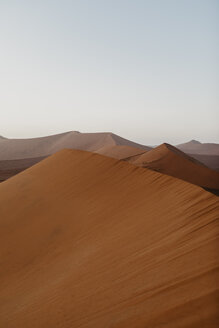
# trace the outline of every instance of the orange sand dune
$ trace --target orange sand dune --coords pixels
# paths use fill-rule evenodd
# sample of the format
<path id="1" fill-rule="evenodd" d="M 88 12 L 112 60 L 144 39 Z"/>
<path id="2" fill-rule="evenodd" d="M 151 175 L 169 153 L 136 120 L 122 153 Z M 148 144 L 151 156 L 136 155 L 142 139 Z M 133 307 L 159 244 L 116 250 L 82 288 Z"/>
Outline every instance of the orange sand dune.
<path id="1" fill-rule="evenodd" d="M 219 189 L 219 172 L 212 170 L 205 166 L 201 163 L 174 147 L 168 144 L 163 144 L 150 151 L 145 153 L 137 158 L 133 163 L 136 165 L 146 167 L 184 180 L 202 187 L 213 189 Z"/>
<path id="2" fill-rule="evenodd" d="M 219 155 L 219 144 L 211 143 L 201 143 L 195 140 L 190 140 L 192 141 L 182 144 L 176 146 L 176 147 L 186 153 L 192 154 L 209 155 Z"/>
<path id="3" fill-rule="evenodd" d="M 217 328 L 219 324 L 218 312 L 219 297 L 217 290 L 219 261 L 218 256 L 218 230 L 219 202 L 217 197 L 198 187 L 178 179 L 107 157 L 82 151 L 63 150 L 10 179 L 0 185 L 0 291 L 0 326 L 6 328 L 71 328 L 101 328 L 106 327 L 127 328 L 164 327 L 168 328 L 187 327 Z"/>
<path id="4" fill-rule="evenodd" d="M 37 158 L 30 158 L 15 160 L 6 160 L 0 161 L 0 182 L 1 182 L 19 173 L 37 163 L 45 158 L 46 157 L 39 157 Z"/>
<path id="5" fill-rule="evenodd" d="M 74 131 L 64 133 L 50 136 L 46 137 L 27 139 L 14 139 L 0 138 L 0 160 L 22 159 L 26 158 L 46 156 L 54 153 L 64 148 L 78 149 L 92 151 L 96 151 L 103 147 L 108 147 L 117 145 L 121 145 L 126 146 L 135 147 L 147 150 L 149 147 L 138 144 L 118 136 L 112 133 L 82 133 Z"/>
<path id="6" fill-rule="evenodd" d="M 0 182 L 4 181 L 9 178 L 19 173 L 37 163 L 46 157 L 38 157 L 36 158 L 23 159 L 11 160 L 6 160 L 0 161 Z M 119 159 L 127 159 L 127 160 L 131 157 L 143 154 L 147 150 L 129 146 L 115 145 L 113 146 L 105 146 L 97 150 L 96 153 L 97 153 L 114 158 Z M 148 147 L 148 151 L 152 148 Z M 147 148 L 145 145 L 145 149 Z"/>
<path id="7" fill-rule="evenodd" d="M 104 147 L 96 151 L 99 155 L 100 154 L 114 158 L 119 159 L 124 159 L 138 155 L 145 153 L 146 149 L 148 150 L 152 149 L 150 147 L 143 149 L 138 148 L 129 146 L 114 145 L 116 146 L 112 146 Z"/>

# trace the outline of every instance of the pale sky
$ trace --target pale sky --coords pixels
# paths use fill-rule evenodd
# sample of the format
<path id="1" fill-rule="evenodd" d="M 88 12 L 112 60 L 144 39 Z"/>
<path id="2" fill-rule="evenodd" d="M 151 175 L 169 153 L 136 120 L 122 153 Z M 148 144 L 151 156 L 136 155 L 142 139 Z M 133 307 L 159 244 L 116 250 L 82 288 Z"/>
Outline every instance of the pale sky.
<path id="1" fill-rule="evenodd" d="M 0 135 L 7 137 L 24 138 L 48 135 L 73 130 L 84 132 L 110 131 L 137 142 L 145 144 L 156 144 L 167 142 L 174 144 L 197 139 L 203 142 L 219 142 L 219 23 L 219 1 L 213 0 L 46 0 L 0 0 Z"/>

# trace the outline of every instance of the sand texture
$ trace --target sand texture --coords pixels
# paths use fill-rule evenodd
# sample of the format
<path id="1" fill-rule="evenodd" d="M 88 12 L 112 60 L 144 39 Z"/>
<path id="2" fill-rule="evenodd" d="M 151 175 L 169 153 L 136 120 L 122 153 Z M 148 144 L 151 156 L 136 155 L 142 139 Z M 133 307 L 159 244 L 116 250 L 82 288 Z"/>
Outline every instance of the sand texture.
<path id="1" fill-rule="evenodd" d="M 186 181 L 205 188 L 214 189 L 219 190 L 219 172 L 213 170 L 209 168 L 195 159 L 176 148 L 168 144 L 162 144 L 154 149 L 144 153 L 144 154 L 137 157 L 136 160 L 131 159 L 134 164 L 139 166 L 146 167 L 165 174 L 182 179 Z"/>
<path id="2" fill-rule="evenodd" d="M 218 232 L 219 202 L 217 197 L 199 187 L 176 178 L 97 154 L 76 150 L 62 150 L 12 178 L 0 184 L 0 317 L 0 327 L 9 328 L 130 328 L 164 328 L 215 328 L 219 326 L 218 310 L 219 306 L 218 279 L 219 260 L 218 255 Z"/>

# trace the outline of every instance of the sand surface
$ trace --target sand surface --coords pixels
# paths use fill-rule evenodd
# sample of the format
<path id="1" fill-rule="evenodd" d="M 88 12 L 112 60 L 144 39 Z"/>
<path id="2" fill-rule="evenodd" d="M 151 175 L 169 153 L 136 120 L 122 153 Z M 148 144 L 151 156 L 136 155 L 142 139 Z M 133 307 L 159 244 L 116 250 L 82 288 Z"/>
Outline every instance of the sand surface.
<path id="1" fill-rule="evenodd" d="M 83 328 L 87 327 L 98 328 L 108 327 L 127 328 L 165 327 L 170 328 L 215 328 L 219 326 L 218 310 L 219 306 L 218 283 L 218 268 L 219 264 L 218 251 L 218 233 L 219 201 L 217 197 L 198 187 L 178 179 L 107 157 L 83 151 L 63 150 L 8 180 L 0 184 L 0 327 L 9 328 Z"/>
<path id="2" fill-rule="evenodd" d="M 0 160 L 10 160 L 46 156 L 52 154 L 62 149 L 67 148 L 84 150 L 91 151 L 96 151 L 104 147 L 121 146 L 128 146 L 148 150 L 152 148 L 144 146 L 123 138 L 119 136 L 112 133 L 82 133 L 74 131 L 64 133 L 45 137 L 38 138 L 26 139 L 14 139 L 0 138 Z"/>
<path id="3" fill-rule="evenodd" d="M 133 164 L 140 166 L 149 168 L 169 175 L 175 177 L 179 178 L 202 187 L 219 190 L 219 172 L 214 171 L 190 156 L 189 156 L 178 149 L 168 144 L 162 144 L 154 149 L 139 156 L 134 161 L 131 157 Z"/>

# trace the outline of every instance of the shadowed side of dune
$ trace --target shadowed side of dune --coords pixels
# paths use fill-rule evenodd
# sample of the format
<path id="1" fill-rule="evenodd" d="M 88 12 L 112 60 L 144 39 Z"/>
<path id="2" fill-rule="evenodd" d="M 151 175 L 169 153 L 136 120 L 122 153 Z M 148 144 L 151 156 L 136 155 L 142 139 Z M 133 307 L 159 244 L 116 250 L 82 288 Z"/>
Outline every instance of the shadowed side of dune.
<path id="1" fill-rule="evenodd" d="M 107 157 L 82 151 L 63 150 L 19 174 L 0 185 L 0 316 L 1 326 L 9 328 L 40 327 L 139 327 L 218 327 L 218 296 L 217 292 L 218 274 L 218 224 L 219 203 L 216 197 L 198 187 L 168 176 Z"/>
<path id="2" fill-rule="evenodd" d="M 0 161 L 0 182 L 4 181 L 13 176 L 34 165 L 44 159 L 46 157 L 38 157 L 36 158 L 28 158 L 16 160 L 6 160 Z"/>
<path id="3" fill-rule="evenodd" d="M 149 168 L 153 170 L 158 171 L 171 176 L 179 178 L 202 187 L 215 190 L 219 190 L 219 173 L 209 168 L 195 159 L 184 153 L 178 149 L 168 144 L 162 144 L 154 149 L 139 156 L 138 156 L 136 160 L 132 160 L 133 164 L 140 166 Z"/>
<path id="4" fill-rule="evenodd" d="M 219 155 L 204 155 L 194 154 L 190 154 L 190 156 L 207 166 L 212 169 L 215 170 L 219 171 Z"/>

